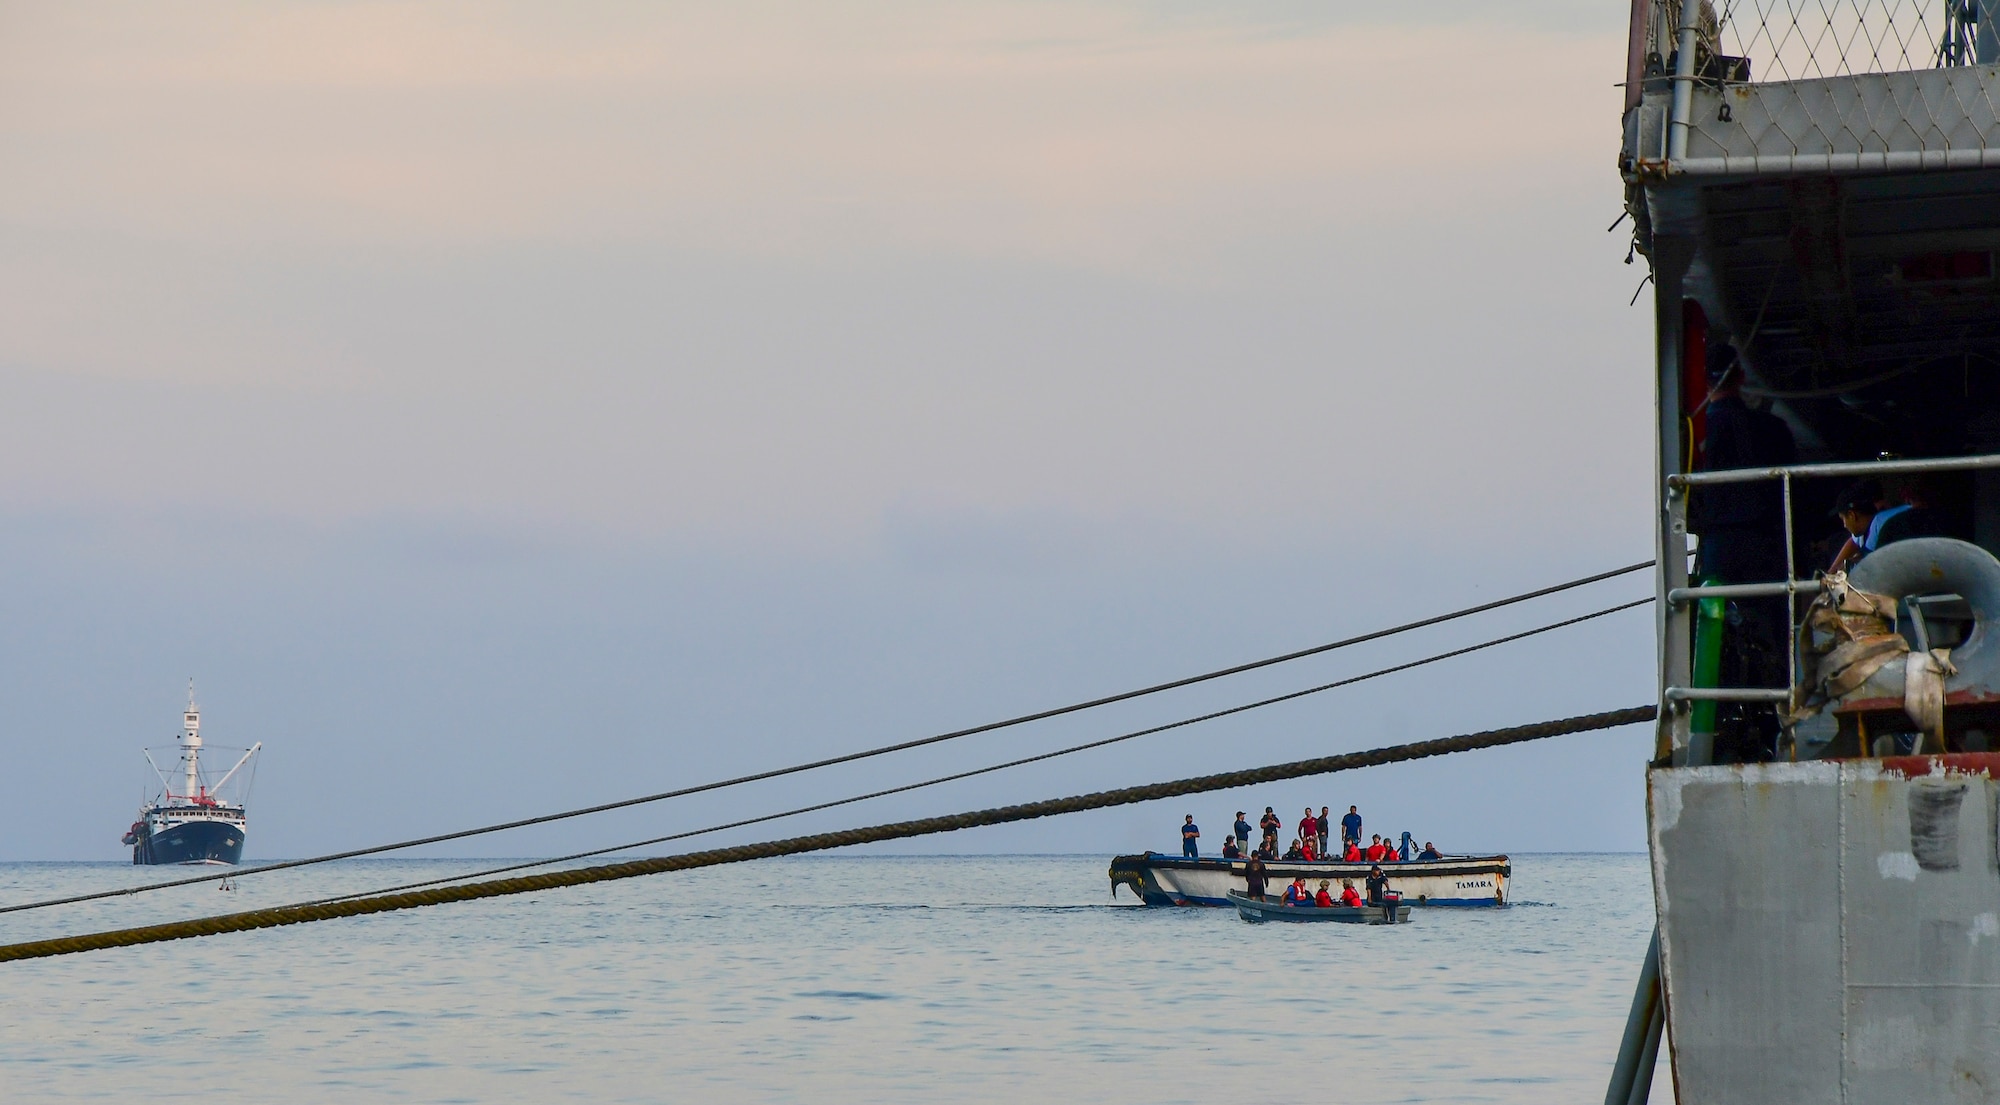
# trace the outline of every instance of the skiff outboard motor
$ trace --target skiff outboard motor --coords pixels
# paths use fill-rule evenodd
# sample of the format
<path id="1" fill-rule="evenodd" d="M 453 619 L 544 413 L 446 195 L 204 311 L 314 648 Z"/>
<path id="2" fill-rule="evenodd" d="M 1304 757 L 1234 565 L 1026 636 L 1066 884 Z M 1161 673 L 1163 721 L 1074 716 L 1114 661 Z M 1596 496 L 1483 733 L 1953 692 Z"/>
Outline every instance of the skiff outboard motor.
<path id="1" fill-rule="evenodd" d="M 2000 643 L 1992 629 L 2000 616 L 2000 560 L 1978 546 L 1950 538 L 1915 538 L 1891 544 L 1865 557 L 1849 573 L 1826 576 L 1801 640 L 1801 671 L 1809 686 L 1802 717 L 1822 707 L 1898 701 L 1923 734 L 1941 733 L 1944 701 L 2000 702 Z M 1952 593 L 1961 596 L 1973 615 L 1973 627 L 1963 643 L 1954 648 L 1915 649 L 1897 630 L 1898 613 L 1908 598 Z"/>

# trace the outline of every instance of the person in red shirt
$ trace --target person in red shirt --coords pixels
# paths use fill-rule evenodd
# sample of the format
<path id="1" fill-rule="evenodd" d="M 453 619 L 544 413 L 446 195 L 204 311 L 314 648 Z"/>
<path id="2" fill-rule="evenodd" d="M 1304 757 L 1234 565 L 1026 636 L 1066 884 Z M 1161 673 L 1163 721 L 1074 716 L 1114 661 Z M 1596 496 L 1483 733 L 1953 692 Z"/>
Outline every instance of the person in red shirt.
<path id="1" fill-rule="evenodd" d="M 1371 844 L 1367 849 L 1365 855 L 1366 861 L 1372 864 L 1379 864 L 1387 853 L 1387 849 L 1384 845 L 1379 834 L 1373 834 Z"/>
<path id="2" fill-rule="evenodd" d="M 1352 907 L 1359 907 L 1363 904 L 1361 896 L 1356 890 L 1351 879 L 1343 880 L 1343 891 L 1339 900 L 1342 905 Z"/>
<path id="3" fill-rule="evenodd" d="M 1301 838 L 1300 848 L 1301 852 L 1301 860 L 1312 861 L 1318 858 L 1316 853 L 1315 836 L 1308 835 Z"/>
<path id="4" fill-rule="evenodd" d="M 1364 854 L 1356 841 L 1350 840 L 1346 842 L 1343 859 L 1348 862 L 1361 862 Z"/>
<path id="5" fill-rule="evenodd" d="M 1298 826 L 1299 835 L 1303 838 L 1309 840 L 1315 839 L 1318 835 L 1317 822 L 1310 807 L 1306 807 L 1302 818 Z"/>
<path id="6" fill-rule="evenodd" d="M 1330 880 L 1321 880 L 1314 901 L 1315 906 L 1324 908 L 1335 905 L 1335 900 L 1329 889 L 1330 885 Z"/>

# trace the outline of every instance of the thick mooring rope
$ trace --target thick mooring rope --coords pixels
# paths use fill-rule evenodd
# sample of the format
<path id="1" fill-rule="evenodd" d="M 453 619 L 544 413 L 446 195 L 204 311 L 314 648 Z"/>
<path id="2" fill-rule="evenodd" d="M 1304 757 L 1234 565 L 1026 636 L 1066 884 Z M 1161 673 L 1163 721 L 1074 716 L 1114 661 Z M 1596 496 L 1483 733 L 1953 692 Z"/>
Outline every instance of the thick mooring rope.
<path id="1" fill-rule="evenodd" d="M 228 879 L 408 849 L 664 801 L 854 762 L 1053 718 L 1252 671 L 1444 623 L 1592 584 L 1652 567 L 1649 560 L 1453 611 L 1307 648 L 1110 695 L 929 736 L 657 793 L 424 837 L 130 887 L 0 907 L 0 913 L 52 907 Z M 1499 643 L 1534 634 L 1529 632 L 1489 643 Z M 1468 648 L 1445 656 L 1477 650 Z"/>
<path id="2" fill-rule="evenodd" d="M 1030 803 L 668 856 L 363 898 L 267 908 L 216 916 L 0 946 L 0 962 L 48 957 L 512 895 L 935 834 L 1356 769 L 1652 721 L 1656 707 L 1649 705 L 1534 724 Z"/>

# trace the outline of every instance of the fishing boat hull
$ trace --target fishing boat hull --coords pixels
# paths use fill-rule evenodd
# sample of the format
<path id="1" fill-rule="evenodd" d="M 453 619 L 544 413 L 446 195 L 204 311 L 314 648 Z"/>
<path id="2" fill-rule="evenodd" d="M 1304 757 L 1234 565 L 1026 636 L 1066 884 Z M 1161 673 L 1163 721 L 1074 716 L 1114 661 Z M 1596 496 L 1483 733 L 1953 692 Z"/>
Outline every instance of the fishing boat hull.
<path id="1" fill-rule="evenodd" d="M 241 861 L 245 835 L 242 823 L 217 819 L 170 824 L 158 829 L 142 824 L 138 830 L 133 848 L 133 864 L 138 865 L 207 864 L 235 865 Z"/>
<path id="2" fill-rule="evenodd" d="M 1148 906 L 1230 906 L 1230 893 L 1246 894 L 1245 861 L 1206 857 L 1194 859 L 1157 853 L 1115 857 L 1109 870 L 1114 896 L 1119 885 L 1127 887 Z M 1505 854 L 1383 864 L 1383 870 L 1406 903 L 1428 906 L 1493 907 L 1507 904 L 1511 862 Z M 1319 879 L 1331 879 L 1336 889 L 1344 878 L 1353 880 L 1358 887 L 1366 878 L 1370 864 L 1333 861 L 1274 861 L 1267 863 L 1267 884 L 1281 886 L 1300 876 L 1316 887 Z"/>
<path id="3" fill-rule="evenodd" d="M 1287 905 L 1282 900 L 1269 897 L 1255 898 L 1233 891 L 1227 896 L 1243 920 L 1255 923 L 1270 921 L 1301 923 L 1330 923 L 1374 925 L 1408 923 L 1412 908 L 1406 904 L 1355 907 L 1335 906 L 1328 907 Z"/>

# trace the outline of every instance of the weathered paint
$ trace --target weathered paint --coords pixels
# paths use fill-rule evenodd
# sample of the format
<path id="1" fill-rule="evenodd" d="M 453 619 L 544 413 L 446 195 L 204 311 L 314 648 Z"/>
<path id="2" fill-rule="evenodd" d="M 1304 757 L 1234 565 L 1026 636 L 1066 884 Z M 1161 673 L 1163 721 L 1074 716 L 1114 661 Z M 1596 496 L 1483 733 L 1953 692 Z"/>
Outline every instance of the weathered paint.
<path id="1" fill-rule="evenodd" d="M 1650 773 L 1652 855 L 1675 1076 L 1683 1102 L 1898 1102 L 2000 1101 L 2000 848 L 1994 776 L 2000 776 L 2000 754 L 1657 769 Z"/>

